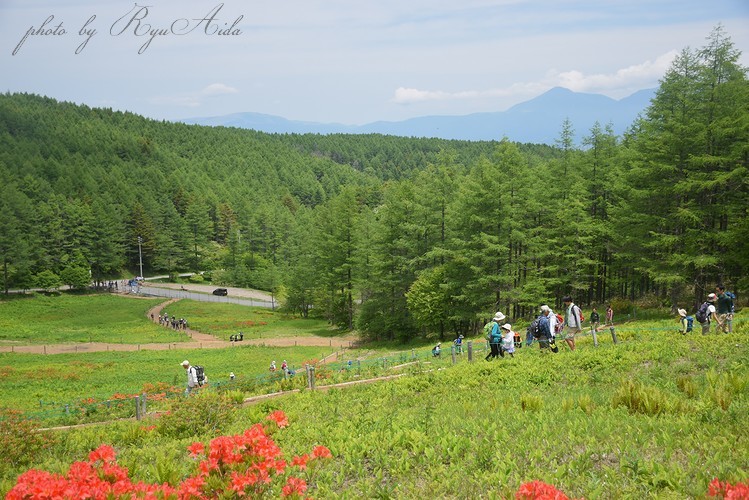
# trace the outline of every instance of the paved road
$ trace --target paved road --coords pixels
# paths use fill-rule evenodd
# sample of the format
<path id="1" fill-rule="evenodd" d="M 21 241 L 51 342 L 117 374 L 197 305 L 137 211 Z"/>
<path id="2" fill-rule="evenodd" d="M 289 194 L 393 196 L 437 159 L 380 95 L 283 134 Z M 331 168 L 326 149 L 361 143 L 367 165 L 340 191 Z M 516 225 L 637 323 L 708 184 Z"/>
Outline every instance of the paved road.
<path id="1" fill-rule="evenodd" d="M 183 290 L 180 285 L 166 284 L 156 284 L 150 283 L 139 287 L 138 295 L 162 297 L 173 299 L 187 299 L 205 302 L 230 303 L 247 306 L 270 308 L 275 309 L 275 305 L 271 296 L 258 292 L 232 288 L 228 288 L 228 296 L 218 296 L 210 294 L 217 287 L 204 285 L 186 285 Z"/>

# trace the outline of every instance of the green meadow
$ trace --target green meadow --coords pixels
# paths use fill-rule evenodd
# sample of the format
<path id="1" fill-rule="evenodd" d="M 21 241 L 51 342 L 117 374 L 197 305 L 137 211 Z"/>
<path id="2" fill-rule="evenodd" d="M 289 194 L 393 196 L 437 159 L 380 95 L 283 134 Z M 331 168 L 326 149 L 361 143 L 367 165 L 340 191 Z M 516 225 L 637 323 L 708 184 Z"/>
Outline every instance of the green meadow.
<path id="1" fill-rule="evenodd" d="M 98 342 L 132 344 L 158 342 L 182 342 L 189 339 L 184 335 L 162 328 L 148 320 L 146 316 L 147 311 L 160 303 L 163 299 L 145 299 L 106 294 L 79 295 L 63 293 L 50 295 L 38 294 L 4 297 L 0 298 L 0 345 L 15 345 Z"/>
<path id="2" fill-rule="evenodd" d="M 328 348 L 236 345 L 230 348 L 39 355 L 0 353 L 0 407 L 41 419 L 37 425 L 59 422 L 44 413 L 60 413 L 61 405 L 83 403 L 86 412 L 70 421 L 101 422 L 95 426 L 29 433 L 29 421 L 6 420 L 0 431 L 0 494 L 6 495 L 20 474 L 31 467 L 62 474 L 102 443 L 112 445 L 132 480 L 176 485 L 196 472 L 186 447 L 192 443 L 242 432 L 278 409 L 288 416 L 290 427 L 274 431 L 273 438 L 288 459 L 322 444 L 330 449 L 334 458 L 304 472 L 312 498 L 511 498 L 522 483 L 538 479 L 553 485 L 572 498 L 704 498 L 713 479 L 746 483 L 749 469 L 749 435 L 745 431 L 749 402 L 749 327 L 746 314 L 740 314 L 731 335 L 678 334 L 675 319 L 647 319 L 617 325 L 618 344 L 614 344 L 607 329 L 599 333 L 599 347 L 594 347 L 590 334 L 582 335 L 574 353 L 561 342 L 559 354 L 524 346 L 513 356 L 485 362 L 482 340 L 474 338 L 474 363 L 464 353 L 453 365 L 448 347 L 440 359 L 430 358 L 429 345 L 378 345 L 376 349 L 347 350 L 343 363 L 317 366 L 318 386 L 400 373 L 402 377 L 374 383 L 310 391 L 303 373 L 289 381 L 268 375 L 268 362 L 286 360 L 296 369 L 331 352 Z M 312 332 L 325 329 L 324 322 L 293 320 L 279 313 L 182 301 L 170 307 L 169 313 L 190 318 L 192 325 L 227 325 L 224 332 L 264 327 L 263 335 L 273 335 L 275 325 L 284 337 L 295 328 Z M 211 383 L 195 397 L 181 397 L 185 374 L 180 362 L 185 358 L 204 367 Z M 132 395 L 150 393 L 149 409 L 169 410 L 164 414 L 151 414 L 143 421 L 111 419 L 132 415 Z M 248 405 L 240 404 L 247 396 L 294 389 L 303 389 Z M 105 399 L 129 401 L 123 411 L 100 407 Z M 40 309 L 47 297 L 20 302 L 31 311 Z M 84 295 L 75 299 L 88 306 L 101 298 Z M 159 401 L 157 391 L 167 392 L 170 397 Z M 345 359 L 357 360 L 352 368 L 345 368 Z M 237 375 L 235 382 L 228 381 L 229 371 Z M 142 302 L 123 300 L 117 306 Z M 103 319 L 114 330 L 118 325 Z"/>
<path id="3" fill-rule="evenodd" d="M 330 352 L 318 347 L 268 347 L 245 345 L 226 349 L 198 349 L 146 350 L 127 352 L 95 352 L 89 353 L 44 355 L 11 353 L 0 353 L 0 368 L 4 382 L 0 387 L 0 407 L 19 409 L 32 413 L 91 399 L 98 401 L 106 400 L 117 394 L 132 395 L 139 394 L 150 386 L 174 386 L 184 389 L 186 373 L 180 364 L 186 358 L 193 364 L 203 366 L 210 383 L 226 383 L 232 371 L 239 380 L 254 378 L 267 374 L 271 360 L 276 360 L 279 369 L 284 358 L 293 367 L 299 368 L 306 362 L 319 359 Z"/>
<path id="4" fill-rule="evenodd" d="M 266 308 L 250 307 L 228 303 L 182 300 L 168 306 L 163 310 L 171 316 L 187 319 L 191 328 L 217 337 L 226 340 L 232 335 L 241 331 L 246 339 L 289 337 L 305 337 L 309 336 L 332 337 L 342 334 L 339 330 L 331 329 L 325 320 L 306 319 L 277 312 Z"/>
<path id="5" fill-rule="evenodd" d="M 595 349 L 588 335 L 582 338 L 575 353 L 561 346 L 558 355 L 523 346 L 513 358 L 452 364 L 445 358 L 434 364 L 420 357 L 404 378 L 325 391 L 303 391 L 243 407 L 237 406 L 207 433 L 203 424 L 186 434 L 175 431 L 174 420 L 130 421 L 52 433 L 53 439 L 23 465 L 61 473 L 103 442 L 115 446 L 120 464 L 127 467 L 133 480 L 177 483 L 195 471 L 185 447 L 196 441 L 208 442 L 212 437 L 242 432 L 274 410 L 284 411 L 291 425 L 273 434 L 285 456 L 302 453 L 321 443 L 331 449 L 334 459 L 308 473 L 309 495 L 318 498 L 511 498 L 523 482 L 539 479 L 554 485 L 571 498 L 705 498 L 710 480 L 746 481 L 749 468 L 749 435 L 744 431 L 749 407 L 749 352 L 746 321 L 739 323 L 734 335 L 683 336 L 675 332 L 675 321 L 657 320 L 621 325 L 618 345 L 602 334 Z M 198 404 L 207 393 L 192 401 L 174 399 L 174 413 L 188 408 L 194 421 L 211 420 L 214 411 Z M 179 378 L 179 360 L 165 354 L 163 371 Z M 2 488 L 8 490 L 21 469 L 5 466 Z M 216 352 L 205 364 L 246 350 L 228 349 Z"/>

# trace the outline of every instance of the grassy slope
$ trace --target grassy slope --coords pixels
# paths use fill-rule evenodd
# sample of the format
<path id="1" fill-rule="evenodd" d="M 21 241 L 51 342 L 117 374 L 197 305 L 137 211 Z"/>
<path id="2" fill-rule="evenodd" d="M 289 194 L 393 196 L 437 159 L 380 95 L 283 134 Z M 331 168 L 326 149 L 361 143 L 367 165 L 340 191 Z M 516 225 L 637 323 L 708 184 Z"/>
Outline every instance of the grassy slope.
<path id="1" fill-rule="evenodd" d="M 241 379 L 267 374 L 270 361 L 275 358 L 279 367 L 282 359 L 286 359 L 292 367 L 300 367 L 306 360 L 319 359 L 324 352 L 318 347 L 273 348 L 247 345 L 233 348 L 196 350 L 177 349 L 160 351 L 102 352 L 79 354 L 60 354 L 51 356 L 11 353 L 0 354 L 0 368 L 4 383 L 0 385 L 0 407 L 34 411 L 44 409 L 49 405 L 58 406 L 89 398 L 100 400 L 109 398 L 115 394 L 139 394 L 145 385 L 161 383 L 183 387 L 186 380 L 184 370 L 179 364 L 186 358 L 193 363 L 203 365 L 211 383 L 227 382 L 231 371 Z"/>
<path id="2" fill-rule="evenodd" d="M 330 337 L 340 334 L 339 331 L 331 329 L 325 320 L 303 319 L 278 313 L 265 308 L 250 307 L 227 303 L 200 302 L 187 300 L 183 300 L 175 303 L 167 308 L 170 316 L 189 318 L 190 327 L 204 333 L 211 334 L 227 340 L 230 335 L 243 331 L 245 339 L 254 339 L 268 337 L 296 337 L 313 336 Z"/>
<path id="3" fill-rule="evenodd" d="M 593 498 L 702 498 L 712 477 L 733 481 L 746 480 L 749 469 L 749 436 L 745 431 L 745 420 L 749 407 L 749 348 L 744 340 L 748 332 L 744 323 L 733 336 L 681 336 L 673 332 L 672 321 L 634 324 L 621 329 L 621 343 L 613 346 L 607 338 L 597 350 L 585 337 L 575 353 L 563 349 L 556 355 L 523 348 L 514 359 L 462 364 L 432 372 L 429 364 L 422 364 L 423 371 L 394 381 L 325 392 L 304 392 L 239 410 L 237 422 L 223 432 L 238 432 L 261 420 L 269 410 L 281 409 L 288 414 L 292 425 L 275 436 L 287 456 L 307 451 L 315 444 L 326 444 L 334 453 L 333 463 L 315 472 L 310 493 L 317 498 L 424 497 L 509 498 L 522 482 L 542 478 L 571 496 Z M 117 446 L 120 463 L 130 468 L 133 477 L 154 481 L 154 470 L 173 477 L 185 476 L 191 466 L 184 448 L 191 440 L 174 441 L 156 433 L 145 435 L 133 424 L 120 424 L 65 433 L 50 456 L 39 456 L 39 466 L 59 471 L 103 441 Z"/>
<path id="4" fill-rule="evenodd" d="M 107 294 L 79 295 L 64 294 L 47 296 L 39 294 L 34 295 L 0 299 L 0 344 L 41 344 L 91 342 L 124 343 L 133 344 L 155 342 L 180 342 L 188 340 L 184 334 L 177 333 L 154 324 L 146 318 L 146 312 L 164 300 L 158 299 L 136 299 Z"/>

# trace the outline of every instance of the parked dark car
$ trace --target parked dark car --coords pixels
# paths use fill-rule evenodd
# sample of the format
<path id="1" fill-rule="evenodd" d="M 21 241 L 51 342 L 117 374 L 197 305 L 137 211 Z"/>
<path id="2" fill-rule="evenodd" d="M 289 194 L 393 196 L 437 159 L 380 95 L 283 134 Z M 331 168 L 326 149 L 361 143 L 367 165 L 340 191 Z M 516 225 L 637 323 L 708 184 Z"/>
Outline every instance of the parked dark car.
<path id="1" fill-rule="evenodd" d="M 228 292 L 226 288 L 216 288 L 212 293 L 213 295 L 222 296 L 227 296 L 228 294 Z"/>

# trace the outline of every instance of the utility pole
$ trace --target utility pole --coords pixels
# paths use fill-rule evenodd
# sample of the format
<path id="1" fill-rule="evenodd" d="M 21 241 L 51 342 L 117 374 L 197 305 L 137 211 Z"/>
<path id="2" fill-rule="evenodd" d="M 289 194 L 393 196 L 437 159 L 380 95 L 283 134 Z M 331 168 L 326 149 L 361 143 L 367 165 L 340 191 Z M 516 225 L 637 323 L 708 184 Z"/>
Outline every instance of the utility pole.
<path id="1" fill-rule="evenodd" d="M 143 273 L 142 252 L 142 238 L 143 237 L 139 236 L 137 238 L 138 242 L 139 252 L 139 259 L 140 277 L 144 279 Z"/>

